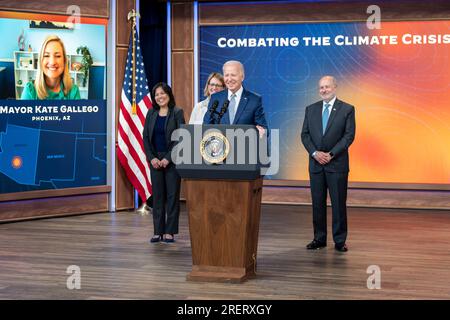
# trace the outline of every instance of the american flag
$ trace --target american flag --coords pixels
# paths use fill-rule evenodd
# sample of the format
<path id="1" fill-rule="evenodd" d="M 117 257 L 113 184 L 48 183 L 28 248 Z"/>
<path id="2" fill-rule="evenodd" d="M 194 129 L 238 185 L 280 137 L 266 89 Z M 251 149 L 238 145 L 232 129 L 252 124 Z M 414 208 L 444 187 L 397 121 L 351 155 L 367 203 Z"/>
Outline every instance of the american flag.
<path id="1" fill-rule="evenodd" d="M 141 54 L 138 35 L 134 25 L 131 32 L 124 79 L 121 95 L 121 99 L 119 117 L 117 155 L 120 162 L 126 173 L 128 178 L 140 196 L 144 203 L 152 195 L 152 189 L 149 166 L 145 154 L 142 134 L 147 112 L 152 106 L 149 90 L 145 73 L 143 59 Z M 135 72 L 133 72 L 133 40 L 135 44 Z M 133 106 L 133 90 L 135 90 L 135 106 Z M 133 73 L 135 74 L 135 84 L 133 87 Z"/>

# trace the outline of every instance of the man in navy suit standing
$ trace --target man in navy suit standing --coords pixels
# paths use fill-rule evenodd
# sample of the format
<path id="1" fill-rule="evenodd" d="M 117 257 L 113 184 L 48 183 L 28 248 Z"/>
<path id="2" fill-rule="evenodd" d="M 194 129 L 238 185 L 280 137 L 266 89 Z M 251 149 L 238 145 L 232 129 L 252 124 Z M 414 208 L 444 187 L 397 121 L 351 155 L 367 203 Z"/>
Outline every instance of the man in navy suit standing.
<path id="1" fill-rule="evenodd" d="M 332 225 L 333 237 L 336 251 L 345 252 L 349 249 L 346 244 L 347 232 L 347 221 L 346 206 L 349 164 L 349 156 L 348 149 L 355 137 L 355 107 L 336 98 L 337 83 L 335 78 L 331 76 L 323 76 L 319 82 L 319 93 L 322 100 L 306 107 L 305 116 L 301 136 L 301 140 L 309 155 L 309 169 L 313 211 L 314 240 L 306 246 L 310 250 L 326 247 L 327 243 L 327 216 L 326 212 L 327 188 L 330 194 L 332 209 Z"/>
<path id="2" fill-rule="evenodd" d="M 244 66 L 238 61 L 227 61 L 223 66 L 223 71 L 224 81 L 227 89 L 216 93 L 212 95 L 203 122 L 205 124 L 246 124 L 255 125 L 259 132 L 261 137 L 267 128 L 267 124 L 263 107 L 261 96 L 246 89 L 241 85 L 244 79 Z"/>

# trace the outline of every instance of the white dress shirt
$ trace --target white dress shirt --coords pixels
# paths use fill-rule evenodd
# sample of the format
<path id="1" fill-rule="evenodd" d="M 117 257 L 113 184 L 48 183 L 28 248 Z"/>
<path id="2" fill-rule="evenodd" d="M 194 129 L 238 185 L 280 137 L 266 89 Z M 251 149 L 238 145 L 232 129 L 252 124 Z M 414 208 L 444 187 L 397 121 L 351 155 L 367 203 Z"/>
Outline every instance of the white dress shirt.
<path id="1" fill-rule="evenodd" d="M 210 96 L 207 97 L 207 98 L 197 103 L 194 108 L 191 114 L 190 121 L 189 119 L 189 124 L 203 124 L 203 118 L 207 111 L 209 102 L 210 100 Z"/>
<path id="2" fill-rule="evenodd" d="M 325 105 L 328 104 L 329 104 L 329 115 L 331 115 L 331 112 L 333 109 L 334 104 L 336 100 L 336 95 L 335 97 L 328 102 L 328 103 L 324 101 L 323 100 L 322 116 L 325 110 Z"/>
<path id="3" fill-rule="evenodd" d="M 234 93 L 235 95 L 235 113 L 234 117 L 236 115 L 240 101 L 242 96 L 243 90 L 243 86 L 242 86 Z M 228 92 L 228 100 L 230 101 L 233 94 L 229 89 Z"/>

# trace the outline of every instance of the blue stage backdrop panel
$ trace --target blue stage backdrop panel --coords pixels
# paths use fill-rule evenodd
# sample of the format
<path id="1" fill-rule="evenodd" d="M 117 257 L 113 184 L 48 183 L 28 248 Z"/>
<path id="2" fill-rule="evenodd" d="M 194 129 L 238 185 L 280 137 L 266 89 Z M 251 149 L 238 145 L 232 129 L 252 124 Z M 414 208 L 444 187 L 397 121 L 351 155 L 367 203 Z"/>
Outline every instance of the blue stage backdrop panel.
<path id="1" fill-rule="evenodd" d="M 450 184 L 450 148 L 442 149 L 442 145 L 448 145 L 450 113 L 448 101 L 450 97 L 450 21 L 403 21 L 398 22 L 383 22 L 381 29 L 369 29 L 365 22 L 285 24 L 222 26 L 202 26 L 199 30 L 199 97 L 209 74 L 213 72 L 222 72 L 222 64 L 228 60 L 240 60 L 245 66 L 244 87 L 261 95 L 270 129 L 279 129 L 280 171 L 271 179 L 307 181 L 309 156 L 302 145 L 300 134 L 303 122 L 305 107 L 319 100 L 318 81 L 323 75 L 334 75 L 338 81 L 337 97 L 356 106 L 356 138 L 350 149 L 350 182 L 425 184 Z M 434 150 L 443 150 L 439 157 L 430 157 Z"/>

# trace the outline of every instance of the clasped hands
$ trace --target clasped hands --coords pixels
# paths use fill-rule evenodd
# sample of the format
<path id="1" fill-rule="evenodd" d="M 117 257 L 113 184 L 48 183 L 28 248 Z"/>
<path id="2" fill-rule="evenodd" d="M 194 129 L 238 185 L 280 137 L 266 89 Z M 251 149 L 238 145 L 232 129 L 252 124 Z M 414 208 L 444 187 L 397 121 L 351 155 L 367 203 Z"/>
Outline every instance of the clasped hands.
<path id="1" fill-rule="evenodd" d="M 154 169 L 158 169 L 165 168 L 168 166 L 169 162 L 168 160 L 164 158 L 161 160 L 158 159 L 158 158 L 154 158 L 151 160 L 151 164 Z"/>
<path id="2" fill-rule="evenodd" d="M 329 152 L 316 151 L 316 152 L 314 156 L 315 160 L 319 162 L 322 165 L 324 165 L 330 162 L 332 158 L 332 157 Z"/>

